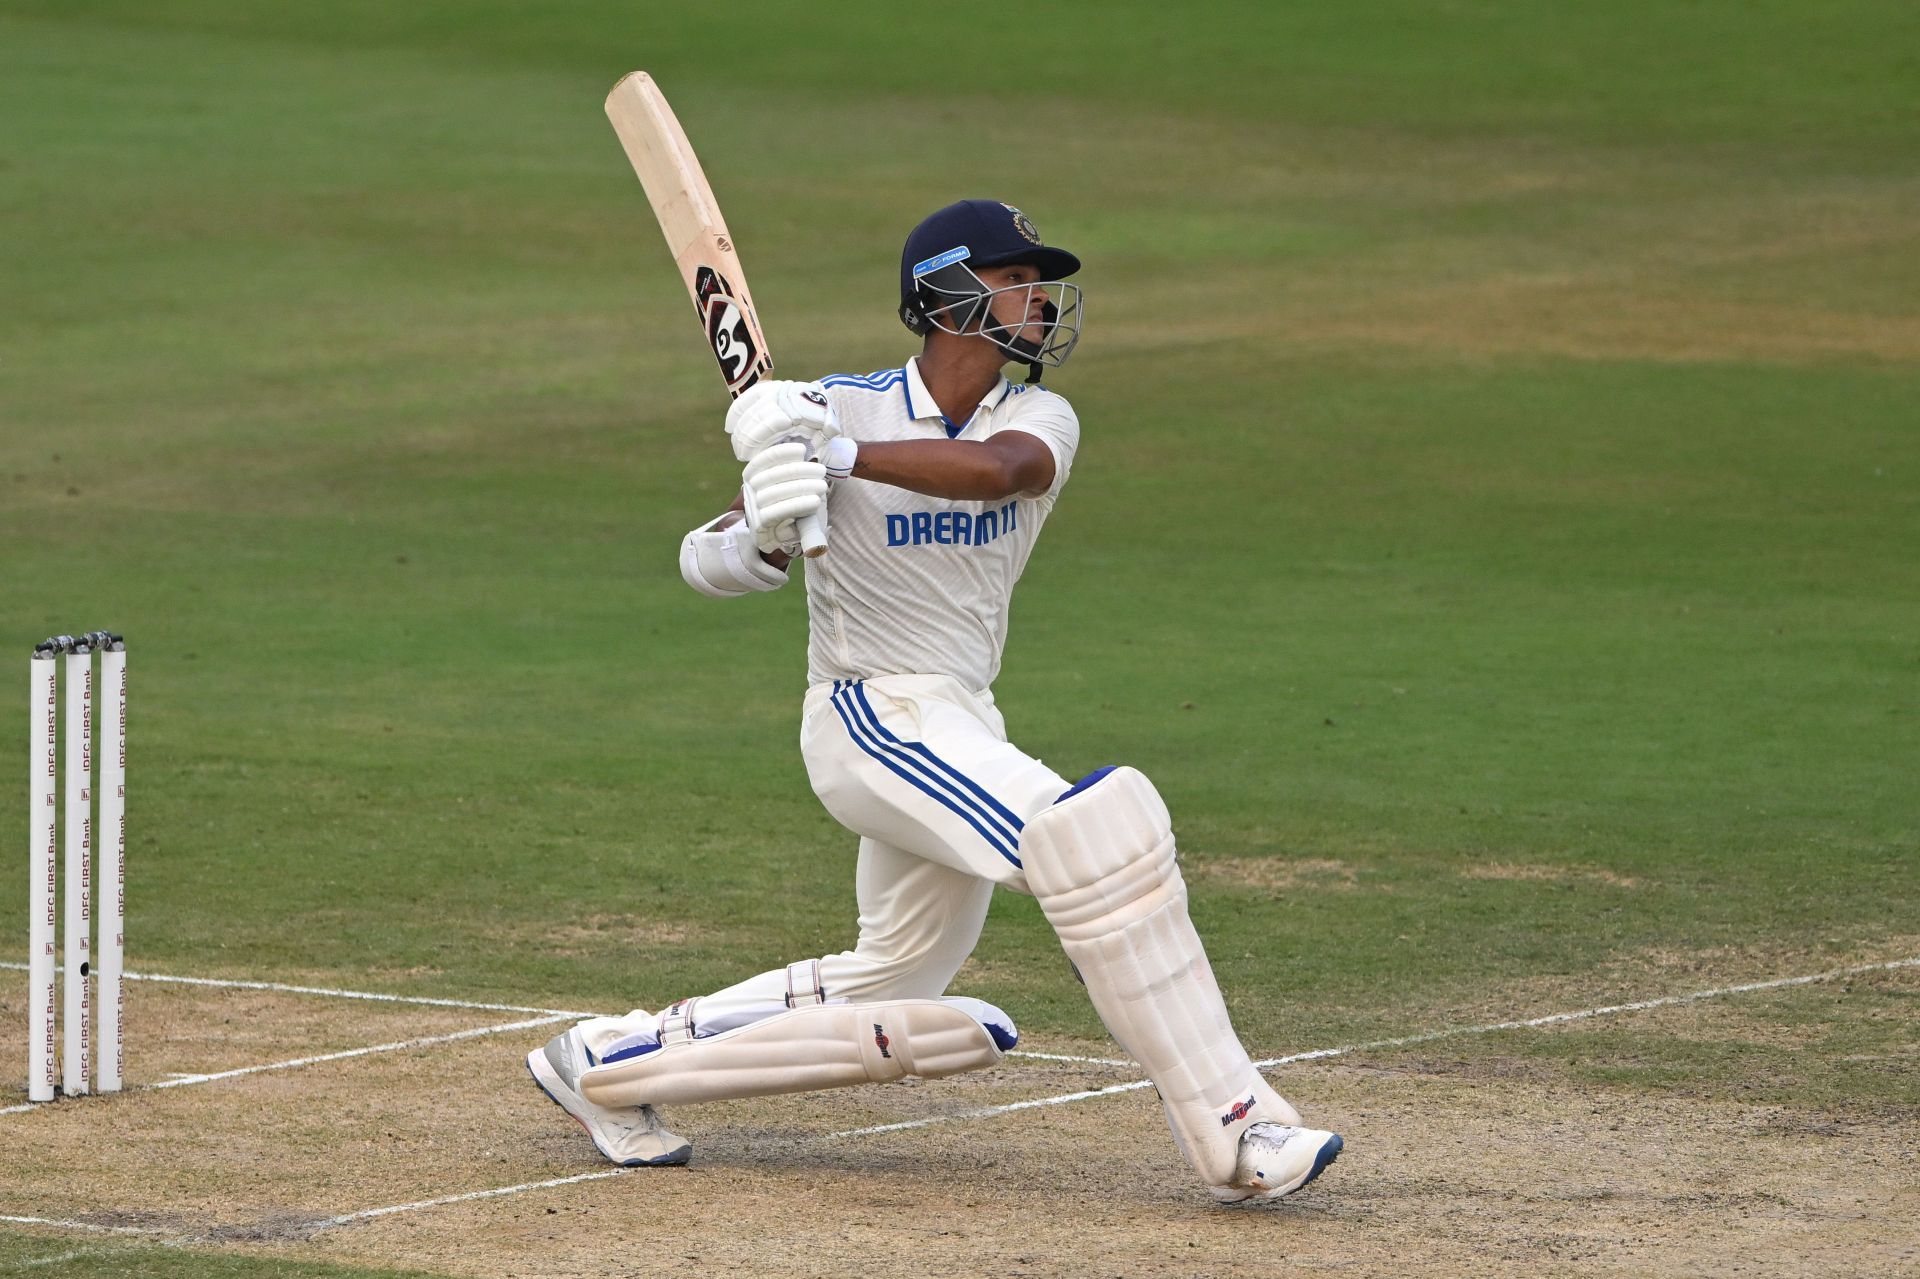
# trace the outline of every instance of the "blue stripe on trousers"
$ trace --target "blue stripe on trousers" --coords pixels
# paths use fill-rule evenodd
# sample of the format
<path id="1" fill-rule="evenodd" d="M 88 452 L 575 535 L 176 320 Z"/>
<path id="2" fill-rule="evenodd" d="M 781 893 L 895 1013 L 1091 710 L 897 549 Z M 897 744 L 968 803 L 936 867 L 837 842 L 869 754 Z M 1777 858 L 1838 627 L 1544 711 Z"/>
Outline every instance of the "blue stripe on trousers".
<path id="1" fill-rule="evenodd" d="M 1023 823 L 964 775 L 919 743 L 903 742 L 882 725 L 859 683 L 853 682 L 842 691 L 842 701 L 865 731 L 867 738 L 881 750 L 915 769 L 924 777 L 943 789 L 985 822 L 1009 848 L 1017 848 Z M 994 809 L 1005 815 L 1006 821 L 996 817 Z"/>
<path id="2" fill-rule="evenodd" d="M 836 690 L 831 699 L 836 710 L 854 743 L 865 753 L 905 781 L 960 817 L 979 834 L 987 844 L 1016 867 L 1023 865 L 1001 832 L 982 822 L 983 812 L 965 806 L 953 796 L 935 788 L 908 771 L 886 753 L 886 748 L 875 743 L 865 736 L 851 713 L 851 699 L 842 696 L 853 684 L 836 682 Z M 925 768 L 909 756 L 906 761 Z"/>
<path id="3" fill-rule="evenodd" d="M 937 756 L 921 742 L 903 742 L 881 724 L 866 698 L 861 682 L 856 681 L 851 684 L 851 692 L 865 711 L 867 721 L 871 727 L 885 742 L 916 753 L 922 756 L 970 791 L 1004 819 L 1005 824 L 1011 828 L 1006 834 L 1011 841 L 1017 845 L 1019 832 L 1023 829 L 1023 821 L 982 788 L 956 768 Z"/>

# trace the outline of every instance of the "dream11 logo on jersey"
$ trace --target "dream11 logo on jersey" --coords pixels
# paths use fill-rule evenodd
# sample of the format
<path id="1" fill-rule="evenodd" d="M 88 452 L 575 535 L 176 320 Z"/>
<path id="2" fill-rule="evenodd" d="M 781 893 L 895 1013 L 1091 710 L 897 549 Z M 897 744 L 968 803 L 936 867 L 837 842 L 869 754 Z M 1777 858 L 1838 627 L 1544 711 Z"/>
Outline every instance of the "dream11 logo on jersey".
<path id="1" fill-rule="evenodd" d="M 761 355 L 751 329 L 729 283 L 713 269 L 704 265 L 697 268 L 695 284 L 697 307 L 702 316 L 711 346 L 729 390 L 737 394 L 753 381 L 761 363 Z"/>

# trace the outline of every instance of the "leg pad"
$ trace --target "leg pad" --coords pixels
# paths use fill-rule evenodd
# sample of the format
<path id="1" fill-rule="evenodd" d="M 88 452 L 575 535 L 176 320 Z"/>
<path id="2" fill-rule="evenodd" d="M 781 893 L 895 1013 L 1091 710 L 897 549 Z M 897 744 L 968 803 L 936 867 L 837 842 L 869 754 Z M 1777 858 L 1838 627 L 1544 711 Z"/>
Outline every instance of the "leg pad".
<path id="1" fill-rule="evenodd" d="M 1144 774 L 1123 766 L 1070 791 L 1057 803 L 1028 821 L 1021 840 L 1027 879 L 1110 1033 L 1144 1067 L 1160 1094 L 1170 1127 L 1184 1155 L 1209 1186 L 1226 1186 L 1235 1175 L 1239 1136 L 1255 1121 L 1297 1124 L 1300 1117 L 1262 1080 L 1236 1036 L 1205 952 L 1188 914 L 1186 889 L 1177 864 L 1170 816 L 1160 796 Z"/>
<path id="2" fill-rule="evenodd" d="M 687 1040 L 583 1071 L 579 1091 L 595 1105 L 611 1107 L 697 1103 L 836 1088 L 913 1076 L 936 1078 L 997 1064 L 1015 1041 L 1010 1020 L 997 1010 L 973 1000 L 911 999 L 865 1004 L 821 1004 L 797 1008 L 713 1036 Z M 977 1016 L 970 1008 L 986 1009 L 998 1018 Z"/>

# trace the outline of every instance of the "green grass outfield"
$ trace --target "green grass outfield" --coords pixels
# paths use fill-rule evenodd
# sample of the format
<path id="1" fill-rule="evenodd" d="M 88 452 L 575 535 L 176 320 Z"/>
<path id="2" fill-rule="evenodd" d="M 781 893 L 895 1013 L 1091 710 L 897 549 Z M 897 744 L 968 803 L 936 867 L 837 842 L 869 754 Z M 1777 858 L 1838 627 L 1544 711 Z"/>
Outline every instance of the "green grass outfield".
<path id="1" fill-rule="evenodd" d="M 730 497 L 719 391 L 649 211 L 599 108 L 618 75 L 645 65 L 675 100 L 736 232 L 782 373 L 801 376 L 897 365 L 914 347 L 892 316 L 899 240 L 921 214 L 955 197 L 1004 196 L 1085 259 L 1090 323 L 1074 362 L 1048 378 L 1081 412 L 1081 459 L 1019 593 L 999 696 L 1014 738 L 1070 776 L 1119 759 L 1155 777 L 1177 817 L 1199 922 L 1248 1041 L 1271 1053 L 1920 953 L 1920 317 L 1920 131 L 1911 104 L 1920 16 L 1904 3 L 1213 5 L 1204 21 L 1160 2 L 922 10 L 889 5 L 673 7 L 504 4 L 0 3 L 0 631 L 18 658 L 44 633 L 108 624 L 131 636 L 130 959 L 137 968 L 565 1006 L 651 1004 L 851 941 L 852 842 L 812 800 L 796 750 L 804 620 L 801 592 L 722 605 L 678 581 L 677 536 Z M 1038 1038 L 1100 1033 L 1033 903 L 1002 897 L 968 982 Z M 1831 1078 L 1619 1026 L 1586 1076 L 1598 1087 L 1715 1090 L 1761 1082 L 1780 1099 L 1840 1104 Z M 1912 997 L 1869 990 L 1870 1012 L 1781 994 L 1781 1017 L 1829 1017 L 1834 1044 L 1911 1045 Z M 1855 1073 L 1854 1100 L 1920 1107 L 1912 1065 Z M 18 939 L 24 877 L 0 874 L 1 934 Z M 0 788 L 0 832 L 18 849 L 25 786 Z M 24 738 L 24 686 L 0 705 L 9 759 Z"/>

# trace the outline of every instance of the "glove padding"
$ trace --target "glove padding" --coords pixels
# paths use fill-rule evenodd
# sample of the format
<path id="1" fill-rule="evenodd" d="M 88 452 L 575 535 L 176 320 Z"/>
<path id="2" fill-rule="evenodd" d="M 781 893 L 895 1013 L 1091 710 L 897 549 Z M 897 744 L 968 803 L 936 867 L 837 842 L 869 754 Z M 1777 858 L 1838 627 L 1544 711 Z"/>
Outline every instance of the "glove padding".
<path id="1" fill-rule="evenodd" d="M 772 445 L 751 458 L 743 470 L 743 493 L 746 524 L 752 529 L 758 549 L 767 553 L 778 551 L 794 556 L 800 552 L 800 537 L 796 522 L 807 516 L 823 512 L 827 488 L 826 467 L 807 458 L 808 446 L 797 441 Z"/>
<path id="2" fill-rule="evenodd" d="M 758 382 L 731 403 L 725 426 L 737 459 L 744 463 L 762 453 L 773 443 L 795 438 L 809 445 L 815 454 L 826 441 L 841 434 L 837 416 L 821 383 L 773 380 Z"/>
<path id="3" fill-rule="evenodd" d="M 785 584 L 788 578 L 787 571 L 775 567 L 758 553 L 753 532 L 744 520 L 721 528 L 702 527 L 689 532 L 682 541 L 679 559 L 683 580 L 702 594 L 719 598 L 734 597 L 752 592 L 772 591 Z"/>

